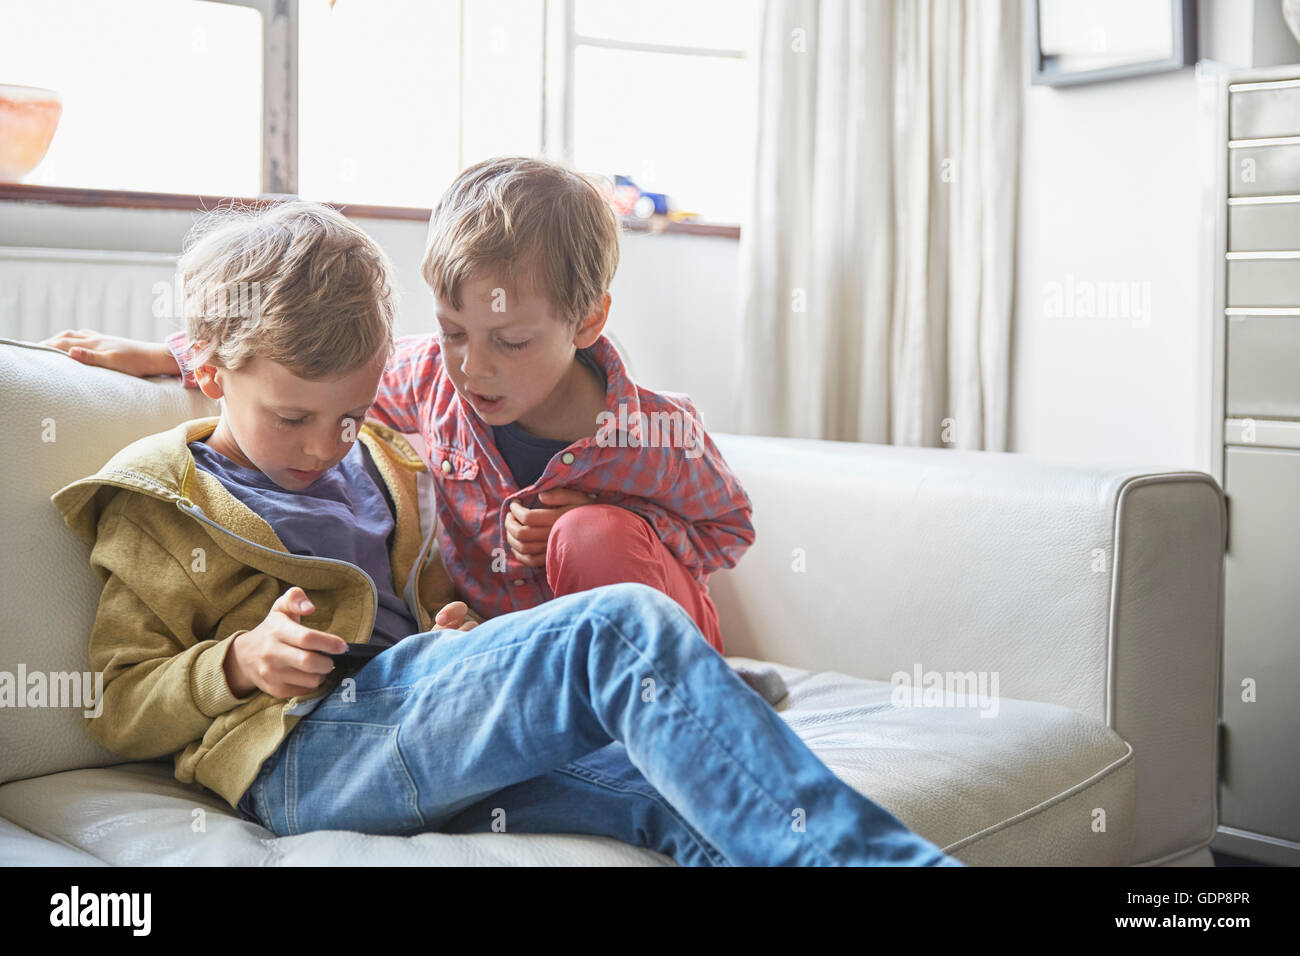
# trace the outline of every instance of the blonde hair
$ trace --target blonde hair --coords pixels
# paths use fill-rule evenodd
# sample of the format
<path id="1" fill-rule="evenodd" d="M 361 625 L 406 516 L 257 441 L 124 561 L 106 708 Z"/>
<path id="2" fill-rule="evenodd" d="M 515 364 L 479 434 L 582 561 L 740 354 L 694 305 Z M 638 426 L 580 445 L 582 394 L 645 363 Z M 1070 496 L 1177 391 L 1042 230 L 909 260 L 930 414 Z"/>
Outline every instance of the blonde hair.
<path id="1" fill-rule="evenodd" d="M 396 302 L 392 266 L 386 254 L 367 234 L 334 209 L 318 203 L 296 200 L 265 207 L 226 205 L 203 216 L 189 232 L 178 265 L 184 300 L 183 310 L 192 349 L 187 363 L 191 369 L 206 364 L 237 370 L 255 355 L 275 362 L 302 378 L 316 381 L 353 371 L 375 358 L 381 348 L 392 354 Z"/>
<path id="2" fill-rule="evenodd" d="M 444 193 L 433 212 L 420 273 L 438 297 L 461 309 L 461 286 L 466 280 L 490 276 L 512 285 L 525 274 L 563 320 L 574 323 L 599 308 L 619 264 L 619 222 L 610 203 L 596 183 L 565 164 L 543 158 L 501 157 L 482 161 L 465 169 Z"/>

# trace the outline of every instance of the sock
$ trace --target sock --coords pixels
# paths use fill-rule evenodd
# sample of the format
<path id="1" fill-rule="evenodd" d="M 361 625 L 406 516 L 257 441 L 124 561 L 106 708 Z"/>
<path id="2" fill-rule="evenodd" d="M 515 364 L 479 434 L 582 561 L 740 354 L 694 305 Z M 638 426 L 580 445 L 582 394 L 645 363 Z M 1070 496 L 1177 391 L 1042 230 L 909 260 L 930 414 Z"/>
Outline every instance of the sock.
<path id="1" fill-rule="evenodd" d="M 733 670 L 770 705 L 774 705 L 787 695 L 788 689 L 784 680 L 776 670 L 770 666 L 755 670 L 745 666 L 734 665 Z"/>

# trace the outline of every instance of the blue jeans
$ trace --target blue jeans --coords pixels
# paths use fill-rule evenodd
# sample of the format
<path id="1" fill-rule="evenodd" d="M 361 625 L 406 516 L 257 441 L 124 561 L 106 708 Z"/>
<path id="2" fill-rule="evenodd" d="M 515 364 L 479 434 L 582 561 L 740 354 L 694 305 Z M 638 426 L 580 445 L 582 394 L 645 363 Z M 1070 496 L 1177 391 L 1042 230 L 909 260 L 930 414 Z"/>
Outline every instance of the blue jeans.
<path id="1" fill-rule="evenodd" d="M 503 615 L 466 632 L 443 630 L 409 636 L 372 660 L 304 716 L 264 766 L 241 804 L 278 836 L 330 829 L 386 834 L 501 832 L 597 834 L 658 851 L 686 865 L 962 865 L 837 778 L 763 699 L 737 676 L 676 602 L 644 584 L 618 584 L 560 597 L 528 611 Z"/>

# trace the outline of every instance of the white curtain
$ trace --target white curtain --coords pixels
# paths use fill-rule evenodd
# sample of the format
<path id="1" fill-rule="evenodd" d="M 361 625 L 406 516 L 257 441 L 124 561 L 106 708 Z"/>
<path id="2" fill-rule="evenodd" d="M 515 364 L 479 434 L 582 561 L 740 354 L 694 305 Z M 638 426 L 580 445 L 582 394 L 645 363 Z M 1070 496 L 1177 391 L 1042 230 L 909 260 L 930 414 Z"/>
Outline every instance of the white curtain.
<path id="1" fill-rule="evenodd" d="M 749 433 L 885 443 L 1006 450 L 1021 90 L 1019 0 L 766 0 L 759 60 L 759 109 L 753 201 L 740 238 L 743 339 L 739 360 L 738 419 Z"/>

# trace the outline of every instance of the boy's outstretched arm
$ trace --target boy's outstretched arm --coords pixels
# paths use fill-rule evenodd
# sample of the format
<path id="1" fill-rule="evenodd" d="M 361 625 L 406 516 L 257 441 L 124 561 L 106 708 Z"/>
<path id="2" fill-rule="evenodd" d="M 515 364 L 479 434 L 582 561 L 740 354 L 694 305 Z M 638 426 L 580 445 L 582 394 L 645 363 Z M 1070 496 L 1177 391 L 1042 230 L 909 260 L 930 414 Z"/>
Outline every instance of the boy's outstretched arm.
<path id="1" fill-rule="evenodd" d="M 101 367 L 141 377 L 160 375 L 177 375 L 179 370 L 166 344 L 130 339 L 104 334 L 88 329 L 73 330 L 65 329 L 38 344 L 60 349 L 84 364 Z M 197 386 L 191 376 L 191 386 Z"/>

